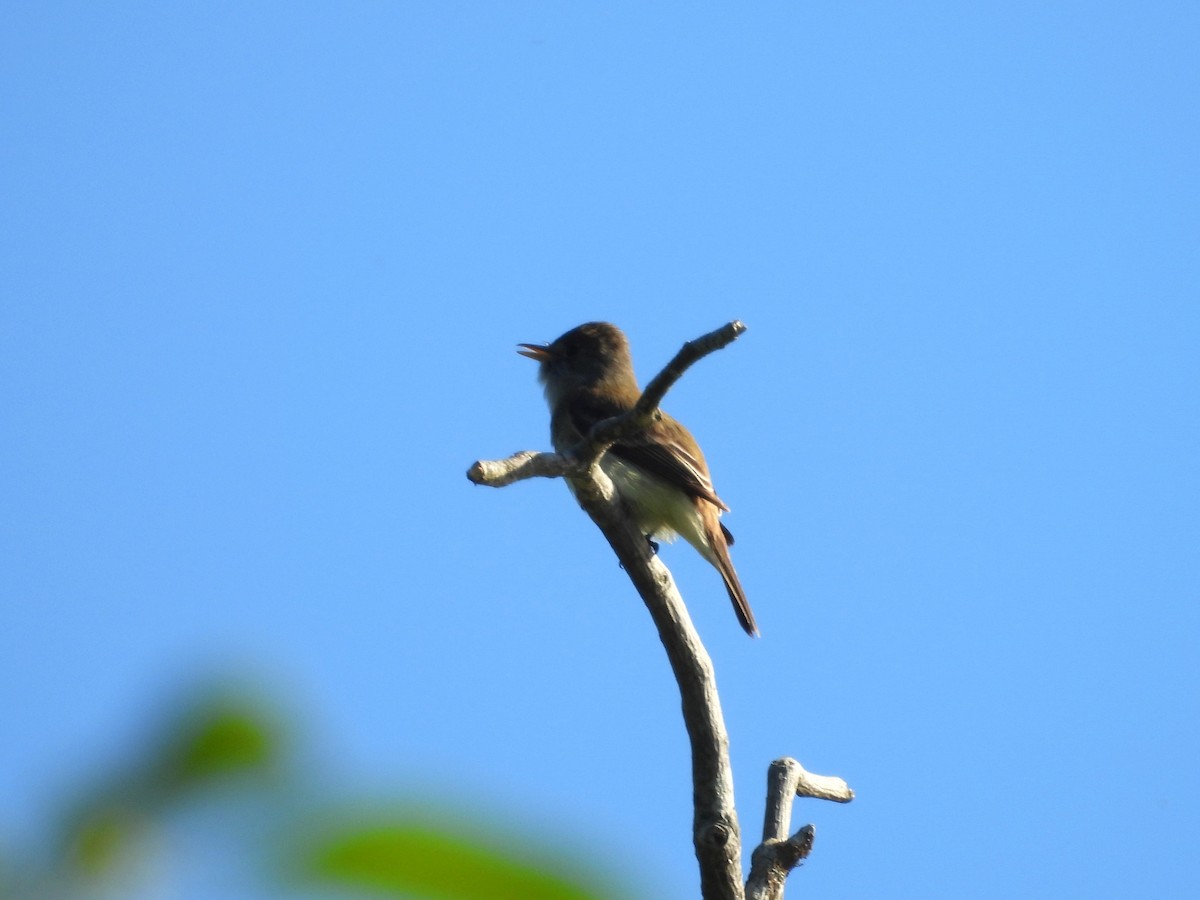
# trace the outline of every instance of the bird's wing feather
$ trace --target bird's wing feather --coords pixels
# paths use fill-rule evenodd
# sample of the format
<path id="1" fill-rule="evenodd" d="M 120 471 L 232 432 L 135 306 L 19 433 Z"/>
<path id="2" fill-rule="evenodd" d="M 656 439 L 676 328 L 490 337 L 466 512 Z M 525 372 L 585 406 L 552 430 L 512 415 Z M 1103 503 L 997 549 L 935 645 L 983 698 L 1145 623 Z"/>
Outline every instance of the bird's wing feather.
<path id="1" fill-rule="evenodd" d="M 675 437 L 674 432 L 684 429 L 663 412 L 663 418 L 643 431 L 615 443 L 609 452 L 679 488 L 692 496 L 703 498 L 727 512 L 728 508 L 717 496 L 698 448 L 691 449 Z M 628 411 L 593 394 L 576 396 L 568 407 L 573 424 L 582 436 L 600 421 Z"/>
<path id="2" fill-rule="evenodd" d="M 644 433 L 615 444 L 609 452 L 677 486 L 690 495 L 702 498 L 727 511 L 728 507 L 717 496 L 705 468 L 687 449 L 676 442 L 651 440 Z"/>

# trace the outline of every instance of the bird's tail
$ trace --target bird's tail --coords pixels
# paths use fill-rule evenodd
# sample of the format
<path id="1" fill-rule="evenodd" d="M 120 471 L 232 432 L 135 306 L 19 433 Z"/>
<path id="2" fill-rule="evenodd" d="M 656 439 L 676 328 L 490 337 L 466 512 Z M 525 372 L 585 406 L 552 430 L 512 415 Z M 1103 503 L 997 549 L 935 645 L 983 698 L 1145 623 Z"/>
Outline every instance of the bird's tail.
<path id="1" fill-rule="evenodd" d="M 730 556 L 728 548 L 733 542 L 732 536 L 724 526 L 719 523 L 717 508 L 710 507 L 704 516 L 709 547 L 709 553 L 705 554 L 720 573 L 732 603 L 739 622 L 748 635 L 756 638 L 759 634 L 754 617 Z"/>

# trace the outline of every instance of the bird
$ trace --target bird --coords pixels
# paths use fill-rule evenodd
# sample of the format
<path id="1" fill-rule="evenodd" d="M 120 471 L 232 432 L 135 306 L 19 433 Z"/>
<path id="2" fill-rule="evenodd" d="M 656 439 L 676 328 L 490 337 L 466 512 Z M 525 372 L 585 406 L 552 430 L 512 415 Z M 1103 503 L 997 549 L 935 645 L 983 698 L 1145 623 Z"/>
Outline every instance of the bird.
<path id="1" fill-rule="evenodd" d="M 719 572 L 742 628 L 753 638 L 760 634 L 729 552 L 734 537 L 718 518 L 730 508 L 717 496 L 701 447 L 686 427 L 662 411 L 657 419 L 641 430 L 614 443 L 599 461 L 647 539 L 673 540 L 679 534 Z M 631 411 L 642 394 L 634 373 L 628 340 L 620 329 L 608 322 L 589 322 L 570 330 L 548 344 L 518 343 L 518 353 L 540 363 L 539 375 L 551 413 L 551 440 L 557 452 L 565 452 L 577 445 L 597 422 Z"/>

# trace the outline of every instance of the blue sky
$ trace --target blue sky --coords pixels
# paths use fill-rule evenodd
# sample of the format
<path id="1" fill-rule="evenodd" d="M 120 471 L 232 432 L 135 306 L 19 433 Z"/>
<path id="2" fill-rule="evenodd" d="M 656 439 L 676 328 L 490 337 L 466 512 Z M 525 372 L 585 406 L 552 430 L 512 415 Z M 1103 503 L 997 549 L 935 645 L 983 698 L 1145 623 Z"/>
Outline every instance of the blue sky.
<path id="1" fill-rule="evenodd" d="M 5 625 L 0 631 L 0 843 L 25 847 L 89 769 L 125 752 L 147 712 L 198 678 L 244 676 L 296 709 L 338 790 L 441 796 L 484 819 L 516 809 L 533 830 L 583 848 L 643 897 L 695 897 L 686 747 L 676 696 L 648 618 L 599 535 L 556 482 L 473 488 L 463 476 L 473 459 L 547 447 L 548 418 L 532 364 L 513 349 L 601 318 L 625 328 L 646 379 L 687 339 L 740 317 L 748 334 L 689 373 L 664 404 L 702 441 L 738 540 L 734 556 L 764 636 L 744 637 L 715 574 L 683 545 L 663 548 L 715 661 L 731 737 L 743 833 L 751 847 L 760 827 L 766 764 L 784 753 L 853 784 L 855 804 L 798 806 L 819 837 L 797 888 L 814 897 L 1184 897 L 1200 890 L 1192 835 L 1200 824 L 1200 518 L 1200 206 L 1200 7 L 1188 3 L 514 4 L 9 4 L 0 15 L 0 415 L 0 579 Z"/>

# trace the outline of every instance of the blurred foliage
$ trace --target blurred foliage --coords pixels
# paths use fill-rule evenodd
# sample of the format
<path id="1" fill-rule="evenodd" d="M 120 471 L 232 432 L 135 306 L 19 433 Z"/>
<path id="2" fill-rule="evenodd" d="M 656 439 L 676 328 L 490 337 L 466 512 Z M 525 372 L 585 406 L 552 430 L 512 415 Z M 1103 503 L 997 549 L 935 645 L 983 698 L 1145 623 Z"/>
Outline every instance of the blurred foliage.
<path id="1" fill-rule="evenodd" d="M 92 807 L 74 823 L 68 833 L 65 850 L 66 861 L 83 875 L 91 877 L 99 877 L 112 870 L 127 853 L 135 837 L 145 829 L 145 823 L 129 809 L 113 805 Z"/>
<path id="2" fill-rule="evenodd" d="M 101 778 L 95 789 L 81 800 L 67 819 L 60 842 L 60 860 L 66 867 L 85 877 L 100 878 L 121 867 L 154 829 L 156 823 L 195 794 L 235 779 L 260 782 L 279 764 L 284 737 L 271 710 L 247 699 L 224 692 L 208 694 L 183 706 L 182 711 L 162 727 L 128 767 Z"/>
<path id="3" fill-rule="evenodd" d="M 368 887 L 405 896 L 415 896 L 449 900 L 492 898 L 496 900 L 599 900 L 600 896 L 553 874 L 452 835 L 420 826 L 399 823 L 373 825 L 333 835 L 310 856 L 313 873 L 336 884 Z"/>
<path id="4" fill-rule="evenodd" d="M 446 827 L 444 815 L 410 809 L 329 817 L 329 798 L 304 799 L 313 778 L 290 763 L 294 744 L 273 708 L 244 694 L 206 693 L 180 705 L 178 714 L 155 729 L 131 763 L 105 775 L 74 804 L 54 842 L 58 848 L 47 865 L 23 864 L 6 853 L 7 866 L 0 868 L 0 897 L 16 900 L 68 900 L 99 895 L 137 897 L 146 857 L 161 849 L 166 824 L 196 800 L 234 799 L 213 789 L 237 785 L 236 799 L 223 814 L 231 821 L 246 810 L 246 801 L 276 827 L 276 834 L 259 845 L 238 845 L 257 865 L 270 865 L 282 855 L 271 896 L 322 894 L 390 896 L 436 900 L 598 900 L 621 893 L 576 862 L 550 855 L 530 841 L 499 848 L 464 828 Z"/>
<path id="5" fill-rule="evenodd" d="M 184 719 L 176 734 L 170 735 L 158 766 L 159 776 L 165 784 L 179 789 L 220 777 L 268 769 L 280 756 L 281 735 L 265 712 L 242 703 L 220 700 L 203 707 Z"/>

